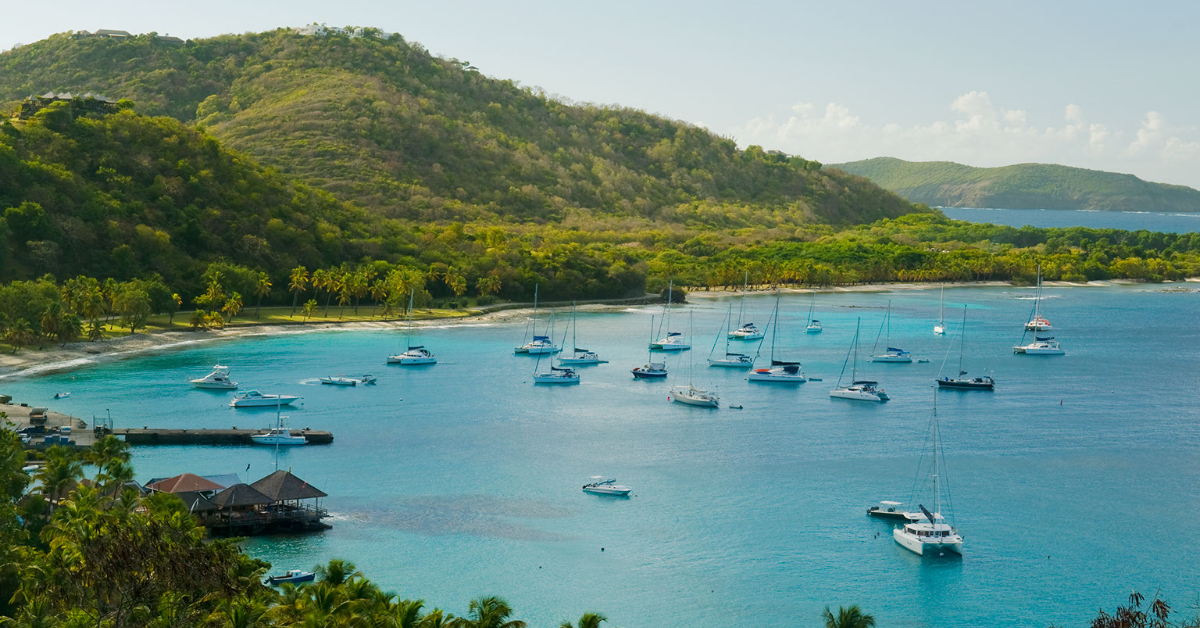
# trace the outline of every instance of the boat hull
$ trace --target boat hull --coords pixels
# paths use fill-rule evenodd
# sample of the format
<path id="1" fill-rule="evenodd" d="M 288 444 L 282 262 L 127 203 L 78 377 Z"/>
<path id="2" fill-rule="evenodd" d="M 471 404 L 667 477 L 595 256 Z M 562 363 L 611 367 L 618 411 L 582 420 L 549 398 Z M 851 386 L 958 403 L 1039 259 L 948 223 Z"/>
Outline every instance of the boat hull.
<path id="1" fill-rule="evenodd" d="M 402 356 L 389 356 L 387 359 L 387 364 L 392 365 L 412 366 L 421 365 L 431 365 L 437 363 L 437 359 L 433 357 L 407 357 L 400 355 Z"/>
<path id="2" fill-rule="evenodd" d="M 894 510 L 890 511 L 877 507 L 868 508 L 867 514 L 872 517 L 882 519 L 901 520 L 908 521 L 909 519 L 906 513 L 900 510 Z"/>
<path id="3" fill-rule="evenodd" d="M 579 384 L 580 382 L 580 377 L 566 377 L 538 376 L 534 375 L 534 384 L 541 384 L 564 385 Z"/>
<path id="4" fill-rule="evenodd" d="M 328 385 L 350 387 L 355 387 L 359 383 L 357 380 L 341 379 L 335 379 L 321 378 L 320 380 L 321 384 Z"/>
<path id="5" fill-rule="evenodd" d="M 595 365 L 608 363 L 608 360 L 594 359 L 561 358 L 557 361 L 561 364 L 575 366 L 580 365 Z"/>
<path id="6" fill-rule="evenodd" d="M 629 488 L 619 489 L 596 487 L 583 488 L 583 492 L 596 495 L 619 496 L 628 496 L 632 489 Z"/>
<path id="7" fill-rule="evenodd" d="M 667 376 L 667 372 L 647 371 L 637 369 L 633 369 L 631 372 L 636 379 L 665 379 Z"/>
<path id="8" fill-rule="evenodd" d="M 230 404 L 234 408 L 250 407 L 267 407 L 286 406 L 290 405 L 300 397 L 288 397 L 279 399 L 253 399 L 249 400 L 239 399 L 234 399 Z"/>
<path id="9" fill-rule="evenodd" d="M 944 326 L 938 325 L 933 328 L 933 333 L 936 335 L 943 335 L 947 332 Z"/>
<path id="10" fill-rule="evenodd" d="M 676 395 L 672 394 L 671 397 L 671 401 L 682 404 L 696 407 L 719 408 L 719 399 L 698 399 L 685 396 Z"/>
<path id="11" fill-rule="evenodd" d="M 911 356 L 886 355 L 875 356 L 871 358 L 871 362 L 876 363 L 913 363 Z"/>
<path id="12" fill-rule="evenodd" d="M 842 389 L 835 389 L 829 393 L 831 398 L 838 398 L 850 400 L 874 402 L 879 403 L 889 400 L 885 393 L 873 393 L 865 391 Z"/>
<path id="13" fill-rule="evenodd" d="M 753 361 L 741 361 L 714 359 L 710 358 L 708 361 L 709 366 L 715 367 L 732 368 L 737 368 L 742 369 L 749 368 L 753 365 Z"/>
<path id="14" fill-rule="evenodd" d="M 531 347 L 525 352 L 531 355 L 543 355 L 560 353 L 561 349 L 554 347 Z"/>
<path id="15" fill-rule="evenodd" d="M 806 327 L 806 333 L 811 334 L 818 334 L 823 331 L 823 327 Z"/>
<path id="16" fill-rule="evenodd" d="M 760 332 L 759 333 L 739 334 L 735 333 L 731 333 L 726 336 L 731 340 L 740 340 L 749 341 L 762 339 L 765 335 Z"/>
<path id="17" fill-rule="evenodd" d="M 226 383 L 206 382 L 199 380 L 192 380 L 191 382 L 195 388 L 215 390 L 232 390 L 238 387 L 237 383 L 232 382 Z"/>
<path id="18" fill-rule="evenodd" d="M 939 542 L 925 542 L 914 536 L 906 533 L 901 528 L 893 531 L 893 537 L 896 543 L 902 547 L 922 556 L 926 554 L 937 555 L 949 551 L 958 555 L 962 554 L 962 540 Z"/>
<path id="19" fill-rule="evenodd" d="M 653 343 L 649 346 L 652 350 L 661 351 L 677 351 L 690 350 L 690 345 L 680 344 L 658 343 Z"/>
<path id="20" fill-rule="evenodd" d="M 806 383 L 807 377 L 801 374 L 774 373 L 768 370 L 760 369 L 749 372 L 748 381 L 774 383 L 788 383 L 795 384 Z"/>
<path id="21" fill-rule="evenodd" d="M 307 573 L 303 575 L 293 576 L 272 576 L 267 578 L 267 584 L 272 585 L 276 585 L 284 583 L 291 583 L 295 584 L 314 581 L 315 575 L 311 573 Z"/>
<path id="22" fill-rule="evenodd" d="M 1065 355 L 1065 351 L 1061 349 L 1051 349 L 1035 348 L 1020 346 L 1018 346 L 1013 349 L 1015 354 L 1034 355 L 1044 355 L 1048 356 L 1055 355 Z"/>
<path id="23" fill-rule="evenodd" d="M 259 445 L 280 446 L 298 446 L 307 445 L 307 440 L 303 437 L 289 437 L 285 438 L 279 437 L 251 435 L 251 441 L 255 444 Z"/>
<path id="24" fill-rule="evenodd" d="M 973 390 L 994 390 L 994 382 L 977 382 L 969 380 L 951 380 L 939 379 L 937 382 L 940 388 L 964 389 Z"/>

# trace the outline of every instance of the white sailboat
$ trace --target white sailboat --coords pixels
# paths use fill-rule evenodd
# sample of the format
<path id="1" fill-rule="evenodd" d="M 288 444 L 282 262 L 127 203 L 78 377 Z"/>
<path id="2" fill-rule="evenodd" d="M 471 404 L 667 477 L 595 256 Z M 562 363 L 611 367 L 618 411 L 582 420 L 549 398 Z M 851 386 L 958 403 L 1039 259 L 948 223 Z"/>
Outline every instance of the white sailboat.
<path id="1" fill-rule="evenodd" d="M 761 339 L 765 336 L 752 322 L 743 323 L 745 308 L 745 302 L 748 290 L 748 271 L 746 271 L 744 278 L 744 283 L 738 319 L 737 328 L 727 333 L 728 339 L 749 341 Z"/>
<path id="2" fill-rule="evenodd" d="M 433 353 L 421 345 L 412 345 L 413 321 L 413 307 L 415 290 L 410 290 L 410 300 L 408 306 L 408 327 L 406 341 L 406 350 L 400 354 L 387 356 L 387 364 L 411 365 L 429 365 L 436 364 L 437 360 Z"/>
<path id="3" fill-rule="evenodd" d="M 753 364 L 753 360 L 750 356 L 740 353 L 734 353 L 729 351 L 729 344 L 730 338 L 729 325 L 732 321 L 731 303 L 730 308 L 725 321 L 725 349 L 723 357 L 715 357 L 713 355 L 722 335 L 721 330 L 719 330 L 707 361 L 710 367 L 741 368 L 750 368 Z"/>
<path id="4" fill-rule="evenodd" d="M 1040 337 L 1035 335 L 1034 341 L 1028 344 L 1013 346 L 1014 354 L 1039 355 L 1065 355 L 1065 350 L 1062 349 L 1059 342 L 1052 337 Z"/>
<path id="5" fill-rule="evenodd" d="M 869 360 L 873 362 L 894 363 L 910 363 L 913 361 L 910 352 L 890 346 L 890 316 L 891 306 L 889 300 L 884 322 L 877 337 L 872 349 L 872 354 L 874 354 L 875 349 L 878 345 L 878 341 L 883 335 L 884 330 L 886 326 L 886 351 L 881 354 L 873 355 Z"/>
<path id="6" fill-rule="evenodd" d="M 669 283 L 668 298 L 664 308 L 664 314 L 662 327 L 666 328 L 666 336 L 662 337 L 657 341 L 651 343 L 650 348 L 654 350 L 663 351 L 677 351 L 690 350 L 691 346 L 690 341 L 685 341 L 681 332 L 670 332 L 670 309 L 672 304 L 673 290 L 673 280 Z"/>
<path id="7" fill-rule="evenodd" d="M 800 362 L 776 360 L 774 351 L 780 327 L 779 322 L 780 294 L 777 289 L 776 301 L 768 327 L 768 331 L 771 335 L 770 356 L 770 365 L 762 368 L 753 368 L 748 375 L 748 381 L 771 383 L 786 383 L 797 384 L 806 382 L 807 378 L 802 371 Z M 761 351 L 762 342 L 761 340 L 754 361 L 758 358 Z"/>
<path id="8" fill-rule="evenodd" d="M 573 301 L 569 325 L 571 329 L 573 352 L 570 357 L 560 357 L 558 361 L 560 365 L 582 366 L 604 364 L 609 361 L 601 359 L 597 353 L 588 349 L 579 347 L 577 339 L 577 326 L 576 305 Z"/>
<path id="9" fill-rule="evenodd" d="M 692 383 L 693 369 L 693 361 L 689 353 L 688 378 L 688 386 L 673 386 L 668 397 L 669 401 L 693 406 L 718 408 L 720 400 L 718 395 L 714 392 L 696 388 Z M 689 311 L 689 337 L 692 331 L 692 321 L 691 314 Z"/>
<path id="10" fill-rule="evenodd" d="M 881 402 L 889 401 L 889 397 L 885 391 L 878 386 L 878 382 L 871 380 L 857 380 L 857 351 L 861 319 L 856 324 L 856 332 L 853 339 L 850 350 L 847 355 L 846 362 L 852 365 L 852 375 L 849 385 L 842 386 L 842 379 L 846 366 L 845 362 L 839 377 L 837 387 L 829 393 L 831 397 L 862 401 Z"/>
<path id="11" fill-rule="evenodd" d="M 202 378 L 189 380 L 196 388 L 207 389 L 230 390 L 238 388 L 237 382 L 233 382 L 229 377 L 229 367 L 218 364 L 213 367 L 212 372 Z"/>
<path id="12" fill-rule="evenodd" d="M 648 347 L 648 362 L 644 365 L 640 367 L 635 367 L 631 371 L 635 379 L 665 379 L 667 376 L 667 368 L 665 362 L 656 362 L 652 361 L 653 356 L 651 347 L 654 333 L 654 317 L 652 314 L 650 322 L 650 337 L 651 343 Z"/>
<path id="13" fill-rule="evenodd" d="M 931 420 L 933 451 L 931 474 L 934 507 L 932 512 L 922 505 L 918 504 L 921 517 L 916 517 L 917 513 L 910 513 L 910 521 L 902 526 L 893 530 L 894 542 L 919 555 L 942 555 L 947 551 L 961 555 L 963 546 L 963 538 L 953 526 L 947 522 L 942 513 L 942 476 L 944 464 L 940 441 L 940 431 L 938 426 L 935 396 L 935 402 Z M 921 471 L 919 467 L 918 477 Z"/>
<path id="14" fill-rule="evenodd" d="M 968 390 L 994 390 L 995 382 L 993 378 L 987 375 L 969 378 L 965 377 L 968 373 L 962 369 L 963 356 L 965 349 L 966 311 L 968 307 L 964 305 L 960 345 L 960 353 L 958 365 L 958 375 L 954 378 L 947 376 L 937 379 L 938 388 L 948 388 Z"/>
<path id="15" fill-rule="evenodd" d="M 1024 329 L 1027 331 L 1050 331 L 1052 328 L 1050 321 L 1043 316 L 1040 309 L 1040 305 L 1042 297 L 1042 278 L 1039 264 L 1037 268 L 1037 280 L 1035 296 L 1035 302 L 1032 317 L 1025 325 Z"/>
<path id="16" fill-rule="evenodd" d="M 532 331 L 532 340 L 519 346 L 514 349 L 514 354 L 526 354 L 533 355 L 556 354 L 561 350 L 552 342 L 553 329 L 553 313 L 551 317 L 551 330 L 550 335 L 536 335 L 536 329 L 539 285 L 535 283 L 535 295 L 533 311 L 530 321 L 530 326 L 526 329 Z"/>
<path id="17" fill-rule="evenodd" d="M 935 335 L 943 335 L 946 333 L 946 329 L 944 319 L 944 286 L 942 286 L 939 302 L 939 320 L 933 329 Z"/>
<path id="18" fill-rule="evenodd" d="M 808 323 L 806 329 L 806 333 L 811 334 L 821 333 L 823 330 L 823 326 L 821 322 L 813 317 L 814 313 L 816 290 L 814 289 L 812 293 L 812 297 L 810 303 L 810 308 L 808 316 Z"/>
<path id="19" fill-rule="evenodd" d="M 580 378 L 578 373 L 574 369 L 567 367 L 563 367 L 551 366 L 549 371 L 542 371 L 539 369 L 541 358 L 540 355 L 538 361 L 535 365 L 533 376 L 534 384 L 576 384 L 580 383 Z"/>

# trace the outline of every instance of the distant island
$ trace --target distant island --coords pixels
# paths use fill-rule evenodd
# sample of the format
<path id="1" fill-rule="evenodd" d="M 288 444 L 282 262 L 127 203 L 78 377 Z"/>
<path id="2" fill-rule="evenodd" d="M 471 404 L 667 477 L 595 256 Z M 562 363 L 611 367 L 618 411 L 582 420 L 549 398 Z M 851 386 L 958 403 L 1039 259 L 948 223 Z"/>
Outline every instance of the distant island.
<path id="1" fill-rule="evenodd" d="M 1028 163 L 992 168 L 979 168 L 951 162 L 912 162 L 890 157 L 881 157 L 864 160 L 824 166 L 868 178 L 873 182 L 914 202 L 943 207 L 979 207 L 983 208 L 1179 212 L 1200 212 L 1200 191 L 1186 186 L 1149 182 L 1132 175 L 1070 167 L 1061 165 Z"/>

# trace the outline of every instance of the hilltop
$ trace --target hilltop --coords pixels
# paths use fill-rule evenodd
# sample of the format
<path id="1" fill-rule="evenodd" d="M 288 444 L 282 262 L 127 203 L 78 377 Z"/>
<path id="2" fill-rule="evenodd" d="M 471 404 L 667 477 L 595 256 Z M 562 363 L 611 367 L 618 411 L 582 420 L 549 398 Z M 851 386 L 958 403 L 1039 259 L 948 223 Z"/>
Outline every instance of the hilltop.
<path id="1" fill-rule="evenodd" d="M 632 109 L 561 102 L 510 80 L 490 78 L 466 61 L 438 57 L 398 35 L 372 30 L 305 35 L 291 29 L 225 36 L 182 42 L 149 35 L 116 38 L 62 34 L 0 54 L 0 102 L 48 92 L 94 92 L 133 101 L 140 113 L 168 116 L 201 128 L 227 146 L 287 175 L 383 216 L 418 221 L 473 221 L 553 224 L 567 219 L 639 221 L 715 229 L 764 228 L 811 223 L 854 224 L 914 211 L 911 204 L 857 177 L 820 169 L 820 163 L 750 147 L 741 151 L 733 141 L 694 126 Z"/>
<path id="2" fill-rule="evenodd" d="M 914 202 L 947 207 L 976 207 L 1022 209 L 1087 209 L 1112 211 L 1200 212 L 1200 191 L 1185 186 L 1148 182 L 1132 175 L 1076 168 L 1052 164 L 1021 164 L 992 168 L 978 168 L 951 162 L 911 162 L 889 157 L 826 165 L 826 170 L 834 169 L 866 177 L 877 184 Z"/>

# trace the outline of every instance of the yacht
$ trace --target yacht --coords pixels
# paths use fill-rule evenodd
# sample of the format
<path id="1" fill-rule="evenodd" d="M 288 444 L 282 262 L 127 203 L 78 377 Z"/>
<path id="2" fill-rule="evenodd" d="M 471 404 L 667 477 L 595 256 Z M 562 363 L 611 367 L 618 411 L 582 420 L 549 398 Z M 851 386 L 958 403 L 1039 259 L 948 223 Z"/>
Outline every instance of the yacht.
<path id="1" fill-rule="evenodd" d="M 806 333 L 811 334 L 821 333 L 823 329 L 821 322 L 813 317 L 815 305 L 816 290 L 813 290 L 808 319 L 808 324 L 806 328 Z"/>
<path id="2" fill-rule="evenodd" d="M 585 484 L 582 488 L 583 492 L 600 495 L 628 496 L 632 489 L 631 487 L 616 484 L 616 479 L 604 479 L 603 476 L 591 476 L 592 482 Z"/>
<path id="3" fill-rule="evenodd" d="M 846 366 L 845 362 L 839 377 L 837 386 L 829 393 L 832 398 L 877 402 L 884 402 L 889 400 L 887 393 L 879 387 L 878 382 L 871 380 L 857 380 L 857 351 L 860 332 L 860 320 L 856 325 L 856 332 L 853 339 L 851 349 L 848 353 L 846 362 L 852 364 L 852 377 L 849 385 L 841 386 L 842 379 Z"/>
<path id="4" fill-rule="evenodd" d="M 640 367 L 635 367 L 631 371 L 635 379 L 663 379 L 667 377 L 666 362 L 656 362 L 652 361 L 652 350 L 648 349 L 648 362 L 644 365 Z M 652 340 L 654 331 L 654 316 L 651 316 L 650 327 L 650 337 Z"/>
<path id="5" fill-rule="evenodd" d="M 870 362 L 893 363 L 910 363 L 913 361 L 910 352 L 890 346 L 890 300 L 883 325 L 881 325 L 880 334 L 876 340 L 876 345 L 886 326 L 886 351 L 881 354 L 875 355 L 870 358 Z"/>
<path id="6" fill-rule="evenodd" d="M 653 350 L 664 351 L 677 351 L 690 350 L 691 344 L 685 341 L 681 332 L 670 332 L 670 309 L 672 304 L 673 290 L 673 280 L 669 283 L 668 298 L 664 306 L 663 326 L 667 331 L 667 335 L 657 341 L 651 342 L 650 347 Z"/>
<path id="7" fill-rule="evenodd" d="M 229 390 L 236 389 L 238 384 L 229 379 L 229 367 L 218 364 L 214 366 L 211 373 L 202 378 L 189 380 L 195 387 L 205 389 L 218 389 Z"/>
<path id="8" fill-rule="evenodd" d="M 943 454 L 940 442 L 940 433 L 936 408 L 936 391 L 934 405 L 929 429 L 933 446 L 931 465 L 919 464 L 917 474 L 918 479 L 925 477 L 932 480 L 933 498 L 934 507 L 932 512 L 918 503 L 919 513 L 909 513 L 909 522 L 893 530 L 894 542 L 919 555 L 931 554 L 941 556 L 947 551 L 962 555 L 963 538 L 953 526 L 947 523 L 941 511 L 942 501 L 942 480 L 941 475 L 944 470 Z M 949 489 L 947 485 L 947 494 L 949 498 Z"/>
<path id="9" fill-rule="evenodd" d="M 960 353 L 958 368 L 958 376 L 953 378 L 947 376 L 939 378 L 937 382 L 939 388 L 946 388 L 988 390 L 994 390 L 995 381 L 991 376 L 985 376 L 966 378 L 967 372 L 963 370 L 963 356 L 965 349 L 966 312 L 967 308 L 964 304 L 964 310 L 961 328 Z"/>
<path id="10" fill-rule="evenodd" d="M 946 328 L 944 320 L 944 285 L 941 289 L 941 293 L 939 301 L 939 320 L 933 329 L 935 335 L 944 335 L 946 332 Z"/>
<path id="11" fill-rule="evenodd" d="M 575 309 L 575 303 L 573 302 L 570 324 L 572 332 L 572 341 L 573 351 L 571 357 L 560 357 L 558 361 L 560 365 L 582 366 L 604 364 L 609 361 L 601 359 L 597 353 L 588 349 L 579 347 L 577 339 L 577 319 Z"/>
<path id="12" fill-rule="evenodd" d="M 1040 309 L 1040 304 L 1042 297 L 1042 278 L 1039 264 L 1037 268 L 1037 279 L 1034 309 L 1030 320 L 1025 324 L 1024 329 L 1028 331 L 1040 332 L 1041 331 L 1050 331 L 1052 328 L 1050 321 L 1043 316 Z"/>
<path id="13" fill-rule="evenodd" d="M 437 360 L 433 353 L 421 345 L 412 345 L 413 327 L 413 307 L 415 290 L 410 290 L 410 300 L 408 306 L 408 324 L 406 340 L 406 350 L 399 355 L 389 355 L 386 361 L 388 365 L 395 364 L 405 366 L 428 365 L 436 364 Z"/>
<path id="14" fill-rule="evenodd" d="M 762 339 L 765 335 L 751 322 L 742 323 L 745 312 L 745 302 L 748 290 L 748 271 L 746 271 L 744 277 L 744 283 L 739 312 L 738 320 L 736 329 L 727 332 L 727 338 L 733 340 L 749 341 Z"/>
<path id="15" fill-rule="evenodd" d="M 580 383 L 580 378 L 578 373 L 572 368 L 551 366 L 550 371 L 546 372 L 540 372 L 536 364 L 533 375 L 533 380 L 535 384 L 576 384 Z M 538 362 L 540 365 L 540 357 Z"/>
<path id="16" fill-rule="evenodd" d="M 299 446 L 307 444 L 307 440 L 304 436 L 292 434 L 289 428 L 283 427 L 272 428 L 265 433 L 253 434 L 250 437 L 253 443 L 259 445 Z"/>
<path id="17" fill-rule="evenodd" d="M 248 407 L 266 407 L 273 406 L 290 405 L 301 397 L 289 395 L 264 394 L 256 390 L 252 390 L 239 394 L 231 401 L 229 405 L 235 408 Z"/>
<path id="18" fill-rule="evenodd" d="M 714 357 L 715 350 L 721 338 L 721 330 L 719 330 L 707 360 L 710 367 L 739 368 L 749 368 L 753 366 L 753 359 L 746 354 L 730 352 L 729 347 L 730 340 L 733 336 L 733 332 L 729 332 L 729 326 L 732 322 L 732 313 L 731 304 L 725 321 L 725 342 L 724 355 L 720 356 Z"/>
<path id="19" fill-rule="evenodd" d="M 748 381 L 759 382 L 794 384 L 804 383 L 808 380 L 802 371 L 800 362 L 776 360 L 774 350 L 780 327 L 779 322 L 780 294 L 777 290 L 775 306 L 772 313 L 771 321 L 768 325 L 768 330 L 771 334 L 770 357 L 770 365 L 762 368 L 752 368 L 748 375 Z M 761 351 L 761 341 L 758 349 Z M 756 353 L 755 362 L 758 357 Z"/>
<path id="20" fill-rule="evenodd" d="M 696 388 L 690 384 L 683 386 L 678 386 L 672 387 L 669 400 L 675 402 L 693 406 L 719 408 L 720 399 L 716 393 Z"/>
<path id="21" fill-rule="evenodd" d="M 375 384 L 377 380 L 374 376 L 368 374 L 360 376 L 335 375 L 318 378 L 321 384 L 330 385 L 355 387 L 360 384 L 366 385 L 371 384 Z"/>
<path id="22" fill-rule="evenodd" d="M 551 335 L 536 335 L 536 329 L 539 285 L 535 284 L 535 294 L 533 312 L 530 319 L 530 327 L 526 329 L 533 332 L 531 341 L 515 348 L 513 353 L 520 354 L 539 355 L 556 354 L 562 350 L 552 343 Z M 553 324 L 553 315 L 551 318 L 551 327 Z"/>
<path id="23" fill-rule="evenodd" d="M 1024 345 L 1019 345 L 1012 347 L 1015 354 L 1039 355 L 1065 355 L 1065 351 L 1060 346 L 1059 342 L 1052 337 L 1039 337 L 1035 336 L 1034 342 Z"/>

